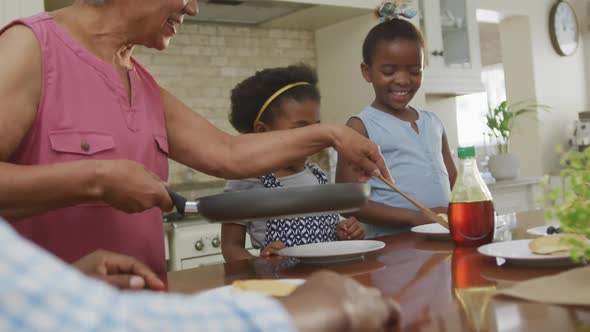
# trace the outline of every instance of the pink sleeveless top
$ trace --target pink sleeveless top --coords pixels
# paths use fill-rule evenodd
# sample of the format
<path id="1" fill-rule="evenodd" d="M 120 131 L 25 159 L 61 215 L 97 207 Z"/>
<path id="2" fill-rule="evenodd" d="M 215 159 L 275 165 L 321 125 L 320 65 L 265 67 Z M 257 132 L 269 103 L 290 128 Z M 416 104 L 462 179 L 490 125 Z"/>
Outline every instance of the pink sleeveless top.
<path id="1" fill-rule="evenodd" d="M 42 86 L 40 103 L 34 124 L 8 161 L 15 164 L 32 165 L 48 164 L 88 159 L 125 159 L 137 161 L 166 181 L 168 174 L 168 146 L 163 107 L 158 84 L 145 68 L 133 60 L 134 69 L 128 72 L 131 84 L 132 96 L 130 101 L 123 81 L 113 66 L 102 61 L 86 50 L 77 42 L 45 12 L 31 17 L 12 22 L 0 32 L 16 24 L 22 24 L 30 28 L 36 36 L 41 47 L 42 75 Z M 134 214 L 127 214 L 100 202 L 60 209 L 16 222 L 13 226 L 24 236 L 68 262 L 72 262 L 97 249 L 104 249 L 132 256 L 144 262 L 166 281 L 166 269 L 162 217 L 162 211 L 156 208 Z"/>

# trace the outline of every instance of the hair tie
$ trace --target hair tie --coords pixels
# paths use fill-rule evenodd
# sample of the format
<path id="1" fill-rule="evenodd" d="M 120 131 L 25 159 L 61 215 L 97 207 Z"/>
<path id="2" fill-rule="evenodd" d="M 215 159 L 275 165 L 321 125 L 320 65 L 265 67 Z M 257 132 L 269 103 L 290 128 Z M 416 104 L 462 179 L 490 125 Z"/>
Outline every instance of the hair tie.
<path id="1" fill-rule="evenodd" d="M 310 83 L 306 82 L 297 82 L 288 85 L 280 89 L 268 98 L 259 111 L 257 116 L 255 120 L 254 119 L 253 127 L 259 121 L 262 115 L 270 104 L 279 96 L 286 91 L 294 87 L 304 85 L 311 85 Z"/>
<path id="2" fill-rule="evenodd" d="M 380 22 L 385 22 L 400 17 L 404 17 L 410 19 L 417 15 L 417 10 L 414 8 L 409 6 L 411 3 L 411 1 L 405 0 L 387 0 L 377 9 L 377 14 L 380 18 Z"/>

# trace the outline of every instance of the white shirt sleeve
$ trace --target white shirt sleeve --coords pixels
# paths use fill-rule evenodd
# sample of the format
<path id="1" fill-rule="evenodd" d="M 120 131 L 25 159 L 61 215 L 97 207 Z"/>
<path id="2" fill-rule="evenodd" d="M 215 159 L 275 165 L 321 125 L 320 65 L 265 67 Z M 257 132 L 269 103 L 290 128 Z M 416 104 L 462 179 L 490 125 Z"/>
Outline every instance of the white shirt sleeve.
<path id="1" fill-rule="evenodd" d="M 274 299 L 255 294 L 237 293 L 222 291 L 211 291 L 192 296 L 141 291 L 120 291 L 102 282 L 87 277 L 17 235 L 4 221 L 0 219 L 0 325 L 0 331 L 212 331 L 295 331 L 295 327 L 283 307 Z"/>

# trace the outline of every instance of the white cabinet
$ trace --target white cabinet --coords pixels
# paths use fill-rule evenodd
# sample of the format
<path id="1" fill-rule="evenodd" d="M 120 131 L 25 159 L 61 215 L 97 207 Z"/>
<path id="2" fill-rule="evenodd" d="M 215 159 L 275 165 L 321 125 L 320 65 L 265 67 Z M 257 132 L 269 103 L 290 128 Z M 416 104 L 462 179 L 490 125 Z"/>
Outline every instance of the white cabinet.
<path id="1" fill-rule="evenodd" d="M 470 0 L 418 0 L 419 16 L 419 26 L 424 35 L 426 43 L 424 80 L 422 87 L 423 91 L 428 94 L 457 95 L 485 91 L 481 79 L 481 64 L 478 25 L 476 19 L 476 13 L 475 2 Z"/>

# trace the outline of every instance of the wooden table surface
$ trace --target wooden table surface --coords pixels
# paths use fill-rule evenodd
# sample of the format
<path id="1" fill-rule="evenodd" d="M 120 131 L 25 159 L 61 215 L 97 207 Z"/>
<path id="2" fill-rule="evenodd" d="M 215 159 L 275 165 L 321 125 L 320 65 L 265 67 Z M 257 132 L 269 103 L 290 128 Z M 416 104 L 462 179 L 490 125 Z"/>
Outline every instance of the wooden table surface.
<path id="1" fill-rule="evenodd" d="M 268 278 L 304 278 L 314 271 L 326 268 L 351 277 L 365 285 L 376 287 L 385 295 L 391 296 L 402 305 L 402 331 L 411 331 L 590 331 L 590 307 L 581 308 L 526 302 L 504 297 L 493 296 L 496 290 L 522 280 L 562 272 L 564 268 L 522 268 L 504 265 L 498 266 L 495 259 L 480 255 L 475 248 L 455 248 L 451 242 L 430 240 L 412 233 L 403 233 L 377 239 L 386 243 L 386 247 L 368 255 L 363 260 L 322 267 L 302 264 L 290 259 L 258 259 L 213 265 L 169 273 L 169 288 L 170 292 L 192 293 L 225 285 L 237 279 Z M 526 229 L 545 224 L 542 210 L 516 214 L 510 227 L 500 235 L 506 239 L 527 238 Z"/>

